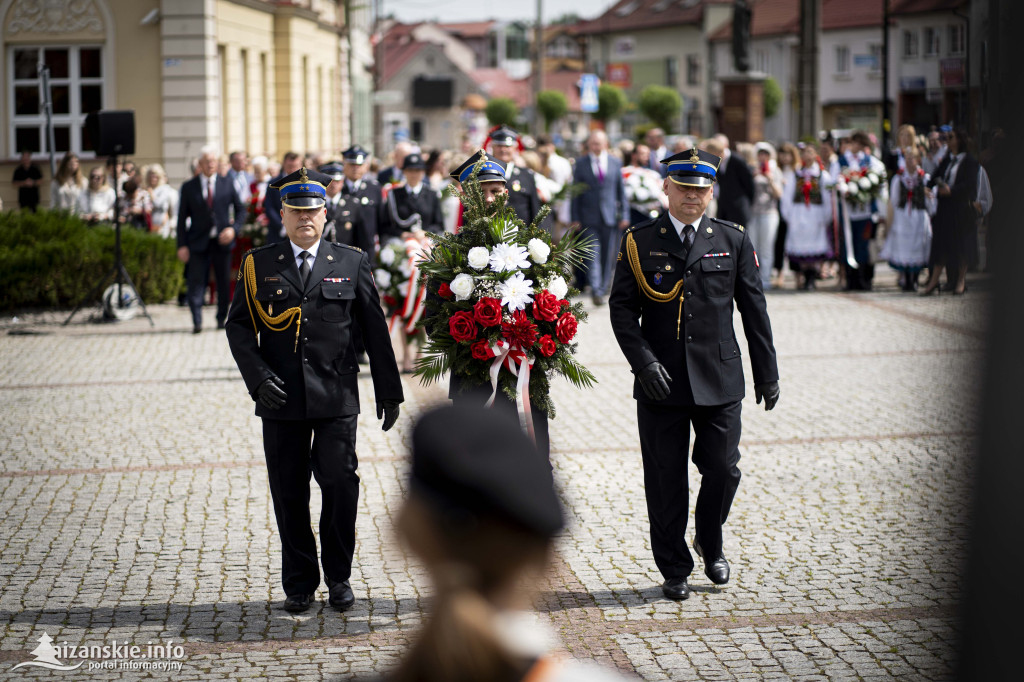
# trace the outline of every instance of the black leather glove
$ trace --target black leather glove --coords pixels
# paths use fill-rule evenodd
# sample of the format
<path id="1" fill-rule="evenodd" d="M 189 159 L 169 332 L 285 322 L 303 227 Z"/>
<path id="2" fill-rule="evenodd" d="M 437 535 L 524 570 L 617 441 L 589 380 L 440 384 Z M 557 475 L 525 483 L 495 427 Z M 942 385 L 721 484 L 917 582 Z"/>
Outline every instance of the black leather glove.
<path id="1" fill-rule="evenodd" d="M 670 388 L 668 384 L 672 379 L 667 372 L 661 363 L 655 361 L 644 367 L 636 374 L 647 397 L 653 400 L 664 400 L 670 395 Z"/>
<path id="2" fill-rule="evenodd" d="M 378 419 L 383 418 L 382 430 L 386 432 L 391 429 L 398 419 L 400 412 L 399 401 L 392 400 L 377 401 L 377 415 Z"/>
<path id="3" fill-rule="evenodd" d="M 284 382 L 278 376 L 271 376 L 258 386 L 256 391 L 259 402 L 268 409 L 275 410 L 279 409 L 286 404 L 287 395 L 282 389 Z"/>
<path id="4" fill-rule="evenodd" d="M 780 390 L 779 383 L 777 381 L 755 385 L 755 391 L 756 403 L 760 404 L 763 397 L 765 404 L 765 410 L 769 412 L 776 404 L 780 395 Z"/>

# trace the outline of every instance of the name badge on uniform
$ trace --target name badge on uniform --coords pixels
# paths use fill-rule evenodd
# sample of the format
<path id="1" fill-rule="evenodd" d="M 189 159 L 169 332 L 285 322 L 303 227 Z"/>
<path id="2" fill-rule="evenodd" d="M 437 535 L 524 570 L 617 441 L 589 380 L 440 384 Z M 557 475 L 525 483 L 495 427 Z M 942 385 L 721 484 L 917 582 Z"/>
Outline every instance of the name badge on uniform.
<path id="1" fill-rule="evenodd" d="M 280 282 L 282 278 L 278 277 L 271 277 L 269 276 L 264 278 L 264 282 L 269 283 L 273 283 Z"/>
<path id="2" fill-rule="evenodd" d="M 648 254 L 652 257 L 667 257 L 670 255 L 666 252 L 658 251 L 652 251 Z"/>

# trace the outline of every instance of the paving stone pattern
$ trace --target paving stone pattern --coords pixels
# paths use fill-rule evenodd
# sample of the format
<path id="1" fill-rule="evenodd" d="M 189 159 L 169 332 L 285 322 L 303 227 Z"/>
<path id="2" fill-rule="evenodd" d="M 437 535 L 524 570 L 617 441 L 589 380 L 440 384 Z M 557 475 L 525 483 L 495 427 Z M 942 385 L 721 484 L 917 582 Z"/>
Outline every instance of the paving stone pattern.
<path id="1" fill-rule="evenodd" d="M 825 679 L 950 679 L 966 534 L 970 453 L 978 417 L 970 393 L 976 389 L 985 331 L 985 281 L 973 282 L 968 296 L 919 298 L 885 288 L 870 294 L 776 291 L 768 295 L 782 378 L 781 402 L 770 414 L 754 403 L 749 365 L 741 447 L 743 479 L 724 536 L 733 577 L 728 586 L 713 586 L 698 566 L 691 578 L 694 594 L 685 602 L 665 601 L 650 550 L 631 375 L 610 331 L 607 308 L 596 308 L 580 334 L 580 355 L 601 383 L 586 393 L 558 381 L 552 390 L 559 413 L 551 428 L 553 464 L 570 521 L 536 607 L 556 629 L 568 655 L 597 661 L 648 680 Z M 328 608 L 323 586 L 319 606 L 297 617 L 280 610 L 280 550 L 263 463 L 260 427 L 221 332 L 192 335 L 187 311 L 171 305 L 154 305 L 155 328 L 142 317 L 115 325 L 96 324 L 83 312 L 66 328 L 55 313 L 0 319 L 0 677 L 40 679 L 59 674 L 41 667 L 12 668 L 29 659 L 44 631 L 58 644 L 175 642 L 185 650 L 180 672 L 91 671 L 92 679 L 345 679 L 386 671 L 413 639 L 431 599 L 425 574 L 395 541 L 391 525 L 404 496 L 405 459 L 414 416 L 446 398 L 446 386 L 406 383 L 407 401 L 392 433 L 380 432 L 368 372 L 360 376 L 362 407 L 358 446 L 362 481 L 353 582 L 357 605 L 344 615 Z M 691 466 L 691 505 L 700 477 Z M 318 491 L 313 483 L 313 519 L 319 515 Z"/>

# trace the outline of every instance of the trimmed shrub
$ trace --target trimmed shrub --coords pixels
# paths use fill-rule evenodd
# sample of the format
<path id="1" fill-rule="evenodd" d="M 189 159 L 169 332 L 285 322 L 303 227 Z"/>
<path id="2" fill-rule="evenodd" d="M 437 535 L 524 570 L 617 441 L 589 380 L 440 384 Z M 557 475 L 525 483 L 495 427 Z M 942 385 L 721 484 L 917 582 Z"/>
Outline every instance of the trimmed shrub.
<path id="1" fill-rule="evenodd" d="M 79 218 L 62 211 L 41 210 L 37 212 L 15 211 L 0 213 L 0 311 L 20 308 L 71 307 L 80 302 L 113 269 L 115 233 L 111 225 L 90 226 Z M 145 302 L 156 303 L 176 297 L 182 285 L 182 265 L 177 259 L 175 241 L 135 229 L 122 227 L 122 261 Z"/>

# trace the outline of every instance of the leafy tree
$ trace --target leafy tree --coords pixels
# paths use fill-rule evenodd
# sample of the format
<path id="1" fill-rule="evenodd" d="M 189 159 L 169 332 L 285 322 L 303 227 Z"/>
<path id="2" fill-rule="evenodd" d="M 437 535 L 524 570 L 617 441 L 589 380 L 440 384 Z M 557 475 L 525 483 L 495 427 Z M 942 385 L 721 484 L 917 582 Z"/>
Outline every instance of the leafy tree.
<path id="1" fill-rule="evenodd" d="M 769 77 L 763 82 L 763 91 L 764 115 L 766 119 L 776 115 L 780 107 L 783 96 L 782 90 L 778 83 L 774 78 Z"/>
<path id="2" fill-rule="evenodd" d="M 619 118 L 622 114 L 628 102 L 627 96 L 621 88 L 607 83 L 603 83 L 599 86 L 598 93 L 598 110 L 591 115 L 595 118 L 605 122 Z"/>
<path id="3" fill-rule="evenodd" d="M 499 97 L 488 100 L 485 110 L 486 117 L 492 126 L 497 125 L 503 125 L 514 126 L 519 116 L 519 109 L 513 100 L 509 98 Z"/>
<path id="4" fill-rule="evenodd" d="M 545 122 L 545 131 L 549 131 L 553 122 L 564 116 L 568 113 L 568 100 L 566 96 L 563 92 L 556 90 L 545 90 L 538 93 L 537 101 L 536 103 L 539 111 L 543 117 Z"/>
<path id="5" fill-rule="evenodd" d="M 641 111 L 658 126 L 667 132 L 671 132 L 683 105 L 682 97 L 676 90 L 670 87 L 657 85 L 650 85 L 643 89 L 638 100 L 638 106 Z"/>

